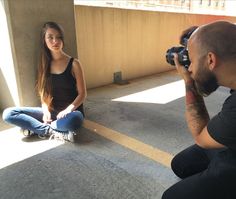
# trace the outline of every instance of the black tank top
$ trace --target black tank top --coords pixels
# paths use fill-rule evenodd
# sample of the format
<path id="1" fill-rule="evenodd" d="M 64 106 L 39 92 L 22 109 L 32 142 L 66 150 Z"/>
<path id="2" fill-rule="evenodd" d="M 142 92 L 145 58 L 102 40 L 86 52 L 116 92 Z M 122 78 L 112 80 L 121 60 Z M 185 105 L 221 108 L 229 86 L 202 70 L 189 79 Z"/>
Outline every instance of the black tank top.
<path id="1" fill-rule="evenodd" d="M 76 85 L 76 79 L 73 77 L 72 72 L 72 68 L 73 58 L 70 58 L 69 62 L 64 72 L 63 72 L 59 74 L 51 74 L 52 88 L 52 96 L 53 98 L 52 103 L 53 109 L 57 112 L 59 112 L 63 110 L 74 101 L 78 94 L 77 88 Z M 83 104 L 76 109 L 82 112 L 84 114 L 83 108 Z"/>

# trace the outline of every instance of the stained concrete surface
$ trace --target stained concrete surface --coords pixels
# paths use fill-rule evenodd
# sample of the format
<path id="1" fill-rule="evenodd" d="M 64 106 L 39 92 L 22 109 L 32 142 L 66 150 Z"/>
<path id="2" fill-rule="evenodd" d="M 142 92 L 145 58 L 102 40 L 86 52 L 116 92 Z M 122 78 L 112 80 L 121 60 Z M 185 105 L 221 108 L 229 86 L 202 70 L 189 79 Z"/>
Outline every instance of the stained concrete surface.
<path id="1" fill-rule="evenodd" d="M 0 171 L 0 198 L 3 199 L 57 199 L 66 198 L 71 199 L 77 198 L 86 199 L 160 199 L 164 190 L 179 180 L 172 172 L 170 168 L 115 143 L 84 128 L 81 129 L 77 144 L 64 143 L 57 144 L 57 141 L 48 141 L 35 139 L 29 140 L 24 139 L 17 128 L 10 128 L 6 130 L 2 129 L 0 133 L 0 153 L 2 164 Z M 114 101 L 112 99 L 164 85 L 173 82 L 181 80 L 175 72 L 169 72 L 131 81 L 128 85 L 110 85 L 103 87 L 89 90 L 87 99 L 85 103 L 86 119 L 90 120 L 122 133 L 154 147 L 169 153 L 173 155 L 193 143 L 193 141 L 187 129 L 184 117 L 184 98 L 179 98 L 166 104 L 148 103 L 141 103 Z M 205 100 L 211 116 L 215 114 L 220 110 L 223 101 L 229 94 L 226 88 L 221 88 Z M 10 163 L 15 158 L 17 161 Z"/>

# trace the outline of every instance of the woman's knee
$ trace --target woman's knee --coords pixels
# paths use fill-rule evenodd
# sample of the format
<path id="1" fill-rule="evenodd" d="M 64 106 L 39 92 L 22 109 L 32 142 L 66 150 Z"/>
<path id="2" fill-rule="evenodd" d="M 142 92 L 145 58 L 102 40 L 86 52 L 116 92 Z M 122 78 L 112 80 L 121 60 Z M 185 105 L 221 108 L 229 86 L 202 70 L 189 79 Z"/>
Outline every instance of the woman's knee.
<path id="1" fill-rule="evenodd" d="M 84 118 L 82 113 L 80 111 L 77 111 L 73 112 L 73 119 L 76 123 L 76 121 L 81 121 L 82 122 Z"/>
<path id="2" fill-rule="evenodd" d="M 2 117 L 3 121 L 7 122 L 11 122 L 12 119 L 15 113 L 15 107 L 8 107 L 10 108 L 6 108 L 3 112 Z"/>
<path id="3" fill-rule="evenodd" d="M 80 111 L 76 111 L 72 113 L 74 114 L 73 115 L 71 119 L 71 124 L 72 128 L 76 130 L 76 129 L 80 128 L 82 124 L 84 119 L 83 115 Z"/>

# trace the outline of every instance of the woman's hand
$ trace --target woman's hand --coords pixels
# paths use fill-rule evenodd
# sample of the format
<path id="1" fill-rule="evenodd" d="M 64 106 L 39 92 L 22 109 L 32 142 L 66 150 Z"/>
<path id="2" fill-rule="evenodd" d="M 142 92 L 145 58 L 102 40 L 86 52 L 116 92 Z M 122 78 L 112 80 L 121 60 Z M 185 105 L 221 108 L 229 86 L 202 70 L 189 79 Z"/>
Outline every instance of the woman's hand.
<path id="1" fill-rule="evenodd" d="M 49 111 L 45 111 L 43 117 L 43 122 L 46 124 L 50 124 L 52 121 L 51 117 L 51 113 Z"/>
<path id="2" fill-rule="evenodd" d="M 52 122 L 51 115 L 51 114 L 46 103 L 42 102 L 43 116 L 43 118 L 42 119 L 45 124 L 50 124 Z"/>
<path id="3" fill-rule="evenodd" d="M 67 108 L 62 111 L 58 113 L 57 118 L 57 119 L 64 118 L 67 114 L 72 112 L 72 110 L 68 108 Z"/>

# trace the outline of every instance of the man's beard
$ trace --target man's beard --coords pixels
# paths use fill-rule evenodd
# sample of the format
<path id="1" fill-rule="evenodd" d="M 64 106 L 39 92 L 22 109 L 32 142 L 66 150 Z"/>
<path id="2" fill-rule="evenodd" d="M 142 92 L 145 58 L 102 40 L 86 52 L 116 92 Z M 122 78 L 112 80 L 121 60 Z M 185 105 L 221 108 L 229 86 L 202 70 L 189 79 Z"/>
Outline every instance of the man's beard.
<path id="1" fill-rule="evenodd" d="M 196 78 L 199 80 L 195 80 L 195 85 L 199 94 L 205 97 L 210 95 L 213 92 L 219 87 L 216 77 L 211 71 L 205 70 L 201 72 L 202 77 Z"/>

